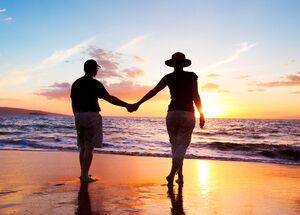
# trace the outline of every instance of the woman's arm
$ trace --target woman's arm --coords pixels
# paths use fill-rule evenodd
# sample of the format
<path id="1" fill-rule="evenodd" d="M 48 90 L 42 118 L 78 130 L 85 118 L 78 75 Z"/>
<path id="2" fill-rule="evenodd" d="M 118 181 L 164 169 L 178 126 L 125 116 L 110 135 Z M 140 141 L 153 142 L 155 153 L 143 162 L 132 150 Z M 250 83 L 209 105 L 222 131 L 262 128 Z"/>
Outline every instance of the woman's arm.
<path id="1" fill-rule="evenodd" d="M 162 80 L 151 90 L 141 99 L 136 103 L 131 105 L 130 109 L 129 107 L 129 112 L 132 112 L 137 110 L 141 104 L 155 96 L 157 93 L 166 87 L 166 85 Z"/>
<path id="2" fill-rule="evenodd" d="M 141 104 L 155 96 L 157 93 L 166 87 L 166 85 L 162 80 L 151 90 L 138 102 L 135 104 L 141 105 Z"/>
<path id="3" fill-rule="evenodd" d="M 198 87 L 197 80 L 195 80 L 192 85 L 193 97 L 194 102 L 200 115 L 200 122 L 199 124 L 202 129 L 205 123 L 204 114 L 202 109 L 202 105 L 200 96 L 198 92 Z"/>

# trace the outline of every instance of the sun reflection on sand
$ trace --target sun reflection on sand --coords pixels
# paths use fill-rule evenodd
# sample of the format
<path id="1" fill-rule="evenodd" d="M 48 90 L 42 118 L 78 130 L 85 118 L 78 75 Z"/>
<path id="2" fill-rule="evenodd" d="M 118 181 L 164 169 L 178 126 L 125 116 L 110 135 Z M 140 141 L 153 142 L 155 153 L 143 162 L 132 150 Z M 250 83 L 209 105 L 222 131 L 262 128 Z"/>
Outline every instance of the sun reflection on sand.
<path id="1" fill-rule="evenodd" d="M 197 162 L 198 171 L 199 177 L 200 186 L 201 188 L 201 192 L 203 196 L 207 196 L 210 190 L 209 185 L 209 165 L 207 161 L 206 161 L 201 160 Z"/>

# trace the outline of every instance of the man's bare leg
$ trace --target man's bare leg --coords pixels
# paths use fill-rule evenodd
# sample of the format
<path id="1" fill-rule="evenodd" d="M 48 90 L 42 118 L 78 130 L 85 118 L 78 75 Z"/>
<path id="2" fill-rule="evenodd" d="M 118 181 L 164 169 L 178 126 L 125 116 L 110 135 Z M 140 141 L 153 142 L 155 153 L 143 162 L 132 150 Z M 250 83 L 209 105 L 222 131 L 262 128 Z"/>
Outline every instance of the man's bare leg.
<path id="1" fill-rule="evenodd" d="M 81 167 L 82 165 L 81 172 L 81 181 L 85 182 L 89 182 L 93 181 L 89 176 L 88 174 L 91 164 L 93 157 L 93 148 L 85 148 L 83 153 L 82 154 Z"/>

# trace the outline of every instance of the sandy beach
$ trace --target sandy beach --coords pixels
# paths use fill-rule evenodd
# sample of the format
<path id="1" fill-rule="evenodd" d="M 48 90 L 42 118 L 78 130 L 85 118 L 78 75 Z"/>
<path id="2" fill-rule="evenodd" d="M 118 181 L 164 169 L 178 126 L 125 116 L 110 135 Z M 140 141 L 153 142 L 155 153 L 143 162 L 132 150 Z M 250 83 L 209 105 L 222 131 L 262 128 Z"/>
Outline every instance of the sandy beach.
<path id="1" fill-rule="evenodd" d="M 203 160 L 185 160 L 184 169 L 185 183 L 182 188 L 175 185 L 173 189 L 168 190 L 165 180 L 171 162 L 169 158 L 164 158 L 129 156 L 100 154 L 96 154 L 90 171 L 99 181 L 88 185 L 80 185 L 79 177 L 79 166 L 77 158 L 77 153 L 71 152 L 14 151 L 8 151 L 2 150 L 0 154 L 1 169 L 0 182 L 0 214 L 232 214 L 300 214 L 300 167 L 282 165 L 242 162 L 238 162 Z"/>

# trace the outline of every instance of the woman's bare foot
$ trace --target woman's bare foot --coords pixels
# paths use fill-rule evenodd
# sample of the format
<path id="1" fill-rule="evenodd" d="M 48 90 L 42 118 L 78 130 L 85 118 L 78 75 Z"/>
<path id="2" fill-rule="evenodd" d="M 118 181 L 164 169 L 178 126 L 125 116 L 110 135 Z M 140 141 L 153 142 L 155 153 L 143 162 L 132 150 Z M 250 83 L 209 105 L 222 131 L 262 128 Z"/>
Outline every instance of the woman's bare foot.
<path id="1" fill-rule="evenodd" d="M 182 185 L 184 184 L 183 175 L 178 175 L 178 179 L 176 181 L 177 184 Z"/>
<path id="2" fill-rule="evenodd" d="M 97 179 L 96 178 L 92 178 L 90 174 L 88 177 L 84 177 L 80 176 L 80 181 L 83 183 L 89 183 L 97 181 Z"/>

